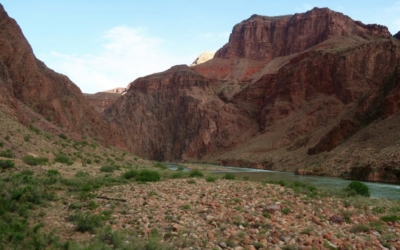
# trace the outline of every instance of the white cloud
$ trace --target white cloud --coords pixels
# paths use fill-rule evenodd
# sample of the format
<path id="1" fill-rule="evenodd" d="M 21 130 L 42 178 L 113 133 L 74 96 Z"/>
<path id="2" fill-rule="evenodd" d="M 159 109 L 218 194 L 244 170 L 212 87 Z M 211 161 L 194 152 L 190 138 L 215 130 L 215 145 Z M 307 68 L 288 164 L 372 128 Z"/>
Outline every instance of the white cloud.
<path id="1" fill-rule="evenodd" d="M 166 52 L 163 48 L 163 40 L 156 37 L 151 37 L 147 35 L 144 29 L 135 29 L 128 27 L 116 27 L 104 33 L 105 44 L 103 44 L 99 53 L 83 55 L 69 55 L 56 52 L 51 52 L 51 61 L 57 62 L 53 65 L 48 65 L 57 71 L 66 75 L 81 88 L 82 92 L 87 93 L 93 93 L 110 89 L 117 87 L 122 87 L 126 86 L 132 81 L 139 77 L 166 70 L 172 66 L 178 64 L 188 63 L 192 61 L 193 57 L 180 57 Z"/>

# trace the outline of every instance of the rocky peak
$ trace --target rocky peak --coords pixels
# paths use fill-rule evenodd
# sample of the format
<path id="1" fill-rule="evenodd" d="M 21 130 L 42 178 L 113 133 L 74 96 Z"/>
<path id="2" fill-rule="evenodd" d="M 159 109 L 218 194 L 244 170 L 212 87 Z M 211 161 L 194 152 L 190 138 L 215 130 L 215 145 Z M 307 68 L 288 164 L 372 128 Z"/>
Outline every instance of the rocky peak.
<path id="1" fill-rule="evenodd" d="M 123 95 L 126 94 L 127 88 L 119 87 L 117 88 L 115 88 L 110 90 L 102 91 L 105 93 L 111 93 Z"/>
<path id="2" fill-rule="evenodd" d="M 366 25 L 361 22 L 352 20 L 351 18 L 338 12 L 333 11 L 327 8 L 315 8 L 305 13 L 273 17 L 254 15 L 238 24 L 234 26 L 228 42 L 224 47 L 217 51 L 215 57 L 228 59 L 239 58 L 246 58 L 260 60 L 271 60 L 276 57 L 283 56 L 303 51 L 335 36 L 359 36 L 365 39 L 372 37 L 383 38 L 389 38 L 391 35 L 386 26 L 372 24 L 374 25 Z"/>
<path id="3" fill-rule="evenodd" d="M 400 31 L 394 35 L 395 38 L 400 39 Z"/>
<path id="4" fill-rule="evenodd" d="M 198 56 L 194 62 L 190 65 L 191 67 L 194 66 L 201 64 L 207 61 L 208 61 L 214 57 L 215 53 L 216 52 L 207 51 L 205 52 L 204 52 Z"/>

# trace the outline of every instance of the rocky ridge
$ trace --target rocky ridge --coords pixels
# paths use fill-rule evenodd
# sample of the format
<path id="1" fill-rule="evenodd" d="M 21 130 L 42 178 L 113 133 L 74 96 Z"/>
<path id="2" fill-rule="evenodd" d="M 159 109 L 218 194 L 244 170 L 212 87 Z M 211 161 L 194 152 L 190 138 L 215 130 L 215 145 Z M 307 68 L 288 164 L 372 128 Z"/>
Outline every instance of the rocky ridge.
<path id="1" fill-rule="evenodd" d="M 215 53 L 210 51 L 206 51 L 199 55 L 200 56 L 196 58 L 194 62 L 190 65 L 190 67 L 198 65 L 210 60 L 214 57 Z"/>
<path id="2" fill-rule="evenodd" d="M 121 138 L 110 125 L 104 122 L 101 117 L 93 108 L 89 106 L 79 88 L 65 76 L 57 73 L 50 69 L 41 61 L 36 58 L 33 51 L 15 20 L 9 17 L 1 4 L 0 7 L 0 74 L 1 84 L 6 91 L 1 93 L 4 97 L 3 102 L 13 109 L 19 120 L 24 120 L 24 115 L 20 106 L 22 105 L 38 113 L 43 117 L 57 125 L 71 131 L 81 134 L 86 134 L 95 138 L 101 142 L 124 147 L 124 143 Z"/>
<path id="3" fill-rule="evenodd" d="M 379 25 L 367 25 L 332 10 L 315 8 L 305 13 L 279 17 L 266 17 L 255 15 L 234 27 L 228 43 L 218 51 L 213 59 L 194 67 L 190 74 L 188 69 L 174 67 L 162 73 L 138 79 L 130 84 L 127 94 L 104 112 L 104 118 L 121 126 L 126 138 L 135 138 L 130 147 L 140 155 L 159 160 L 205 160 L 240 166 L 244 163 L 257 167 L 279 170 L 291 170 L 306 166 L 313 171 L 318 167 L 321 175 L 344 175 L 354 167 L 354 159 L 345 156 L 348 163 L 339 172 L 327 166 L 310 167 L 310 162 L 319 160 L 322 154 L 327 154 L 338 147 L 346 148 L 345 142 L 364 127 L 392 116 L 397 116 L 398 104 L 397 94 L 398 78 L 397 66 L 400 62 L 400 41 L 389 33 L 386 27 Z M 380 181 L 399 182 L 400 175 L 395 174 Z M 365 156 L 370 160 L 381 157 L 377 154 Z M 156 134 L 149 131 L 148 126 L 155 128 Z M 376 175 L 371 171 L 370 181 Z M 374 145 L 377 149 L 383 145 Z M 396 156 L 393 161 L 400 161 Z M 201 85 L 196 79 L 201 79 Z"/>

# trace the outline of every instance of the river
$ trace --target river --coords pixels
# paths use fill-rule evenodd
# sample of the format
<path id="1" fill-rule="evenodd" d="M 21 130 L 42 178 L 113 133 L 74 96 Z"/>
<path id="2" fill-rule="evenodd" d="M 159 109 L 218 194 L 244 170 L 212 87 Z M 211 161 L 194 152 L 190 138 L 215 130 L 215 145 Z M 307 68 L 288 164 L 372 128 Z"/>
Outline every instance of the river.
<path id="1" fill-rule="evenodd" d="M 344 188 L 352 181 L 339 178 L 314 176 L 296 175 L 291 172 L 276 172 L 272 171 L 247 168 L 242 168 L 221 166 L 209 165 L 205 164 L 201 166 L 207 167 L 208 166 L 217 174 L 223 174 L 228 172 L 234 174 L 238 180 L 247 179 L 253 181 L 269 181 L 273 180 L 275 181 L 282 180 L 286 182 L 292 182 L 297 181 L 312 184 L 318 187 L 321 187 L 329 189 L 335 189 L 339 190 Z M 383 183 L 363 182 L 370 188 L 371 197 L 375 197 L 393 199 L 400 200 L 400 185 L 389 184 Z M 176 169 L 176 165 L 172 164 L 166 164 L 172 169 Z M 218 167 L 218 171 L 214 169 Z M 187 172 L 188 169 L 184 168 Z"/>

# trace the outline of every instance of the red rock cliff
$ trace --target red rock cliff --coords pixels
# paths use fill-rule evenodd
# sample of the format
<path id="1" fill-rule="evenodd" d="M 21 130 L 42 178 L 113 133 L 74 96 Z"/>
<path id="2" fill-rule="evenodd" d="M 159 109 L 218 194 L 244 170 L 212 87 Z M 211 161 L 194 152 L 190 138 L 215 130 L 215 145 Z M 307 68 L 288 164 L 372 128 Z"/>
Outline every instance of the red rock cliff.
<path id="1" fill-rule="evenodd" d="M 46 67 L 46 65 L 35 57 L 33 51 L 15 20 L 9 17 L 1 4 L 0 6 L 0 77 L 11 98 L 14 98 L 44 116 L 53 121 L 60 126 L 72 131 L 92 136 L 102 142 L 116 145 L 123 146 L 123 141 L 108 124 L 104 122 L 99 114 L 91 107 L 86 102 L 79 88 L 65 76 L 57 73 Z"/>

